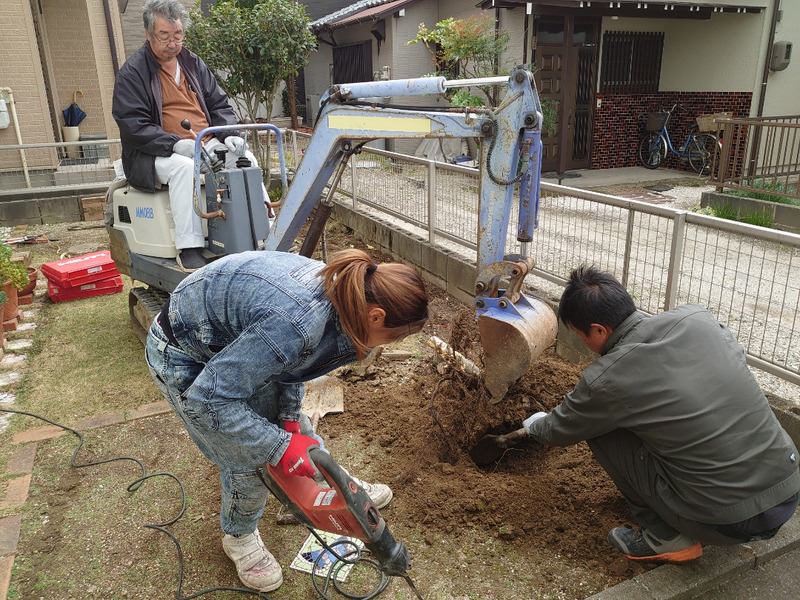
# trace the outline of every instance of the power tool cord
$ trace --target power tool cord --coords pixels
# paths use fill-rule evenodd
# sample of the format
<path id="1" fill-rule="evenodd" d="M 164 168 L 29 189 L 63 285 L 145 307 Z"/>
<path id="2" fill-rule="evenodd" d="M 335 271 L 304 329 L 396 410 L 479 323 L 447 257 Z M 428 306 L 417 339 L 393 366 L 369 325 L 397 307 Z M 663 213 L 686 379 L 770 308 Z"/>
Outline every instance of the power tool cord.
<path id="1" fill-rule="evenodd" d="M 379 563 L 375 560 L 367 557 L 363 554 L 370 552 L 368 549 L 361 548 L 349 540 L 338 540 L 329 545 L 312 527 L 305 525 L 308 530 L 316 537 L 319 542 L 337 561 L 328 568 L 320 564 L 327 554 L 322 552 L 315 558 L 311 572 L 312 584 L 315 590 L 320 596 L 320 600 L 331 600 L 327 593 L 332 584 L 337 593 L 347 598 L 358 600 L 370 600 L 376 597 L 385 590 L 390 581 L 389 577 L 381 571 Z M 378 573 L 379 579 L 377 586 L 373 591 L 365 595 L 354 595 L 342 589 L 338 577 L 339 572 L 348 565 L 354 565 L 359 563 L 371 566 Z M 333 549 L 338 546 L 348 546 L 352 549 L 340 554 Z M 324 577 L 317 575 L 317 569 L 326 573 Z M 320 587 L 319 580 L 324 581 L 324 586 Z"/>
<path id="2" fill-rule="evenodd" d="M 175 536 L 169 531 L 165 527 L 178 521 L 184 514 L 186 507 L 186 491 L 181 481 L 173 474 L 166 472 L 147 474 L 144 464 L 137 458 L 123 456 L 80 464 L 76 463 L 76 457 L 82 446 L 84 441 L 83 435 L 70 427 L 60 424 L 36 414 L 24 411 L 0 407 L 0 412 L 13 413 L 32 417 L 70 432 L 79 438 L 79 443 L 72 455 L 70 465 L 76 468 L 84 468 L 121 460 L 129 460 L 138 464 L 142 472 L 142 476 L 131 483 L 126 489 L 130 492 L 137 491 L 147 479 L 163 476 L 172 478 L 180 486 L 182 497 L 182 507 L 176 517 L 162 523 L 145 523 L 144 527 L 157 530 L 168 536 L 175 545 L 178 558 L 178 580 L 175 595 L 175 600 L 190 600 L 212 592 L 223 591 L 237 592 L 250 595 L 265 600 L 270 600 L 269 596 L 255 590 L 250 589 L 224 586 L 209 588 L 188 596 L 180 596 L 183 582 L 183 553 L 179 542 Z"/>

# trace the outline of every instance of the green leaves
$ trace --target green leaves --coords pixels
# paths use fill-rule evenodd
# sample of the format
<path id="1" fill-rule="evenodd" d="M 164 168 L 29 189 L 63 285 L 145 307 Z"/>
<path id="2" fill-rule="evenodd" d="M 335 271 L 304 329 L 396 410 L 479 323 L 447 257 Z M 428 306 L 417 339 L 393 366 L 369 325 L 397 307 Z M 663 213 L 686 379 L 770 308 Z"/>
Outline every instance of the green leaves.
<path id="1" fill-rule="evenodd" d="M 451 79 L 466 78 L 480 78 L 503 74 L 499 67 L 500 56 L 509 46 L 509 33 L 503 30 L 496 29 L 493 17 L 487 11 L 461 19 L 448 18 L 438 22 L 434 30 L 427 29 L 424 23 L 420 23 L 417 35 L 405 45 L 424 43 L 433 56 L 437 72 Z M 451 98 L 452 104 L 462 106 L 474 106 L 484 103 L 476 97 L 465 93 L 457 93 L 455 98 Z M 491 88 L 481 89 L 487 99 L 491 100 Z"/>
<path id="2" fill-rule="evenodd" d="M 309 27 L 310 20 L 303 5 L 289 0 L 224 0 L 213 5 L 206 18 L 196 6 L 192 13 L 193 25 L 187 32 L 185 45 L 200 56 L 217 76 L 224 90 L 244 105 L 246 114 L 239 117 L 255 121 L 260 105 L 266 107 L 268 121 L 271 116 L 272 101 L 281 82 L 307 65 L 309 53 L 316 48 L 316 39 Z"/>

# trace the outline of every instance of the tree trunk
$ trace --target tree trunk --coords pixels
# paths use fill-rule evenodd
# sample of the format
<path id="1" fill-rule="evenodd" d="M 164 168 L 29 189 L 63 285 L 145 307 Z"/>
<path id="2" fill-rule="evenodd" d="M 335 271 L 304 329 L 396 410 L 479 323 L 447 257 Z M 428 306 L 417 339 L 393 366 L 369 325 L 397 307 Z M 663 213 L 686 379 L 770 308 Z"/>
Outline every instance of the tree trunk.
<path id="1" fill-rule="evenodd" d="M 291 123 L 291 129 L 298 130 L 298 120 L 296 102 L 296 96 L 295 79 L 294 75 L 290 75 L 286 80 L 287 92 L 289 100 Z"/>

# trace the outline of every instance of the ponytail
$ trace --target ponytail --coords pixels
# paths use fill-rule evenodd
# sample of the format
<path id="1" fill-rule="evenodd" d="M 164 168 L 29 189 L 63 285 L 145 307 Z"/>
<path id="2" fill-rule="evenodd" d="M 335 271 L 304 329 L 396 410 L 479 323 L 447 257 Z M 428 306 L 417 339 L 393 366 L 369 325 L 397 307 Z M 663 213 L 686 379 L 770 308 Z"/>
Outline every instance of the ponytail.
<path id="1" fill-rule="evenodd" d="M 419 332 L 428 318 L 428 298 L 423 279 L 413 268 L 400 263 L 383 263 L 377 266 L 368 254 L 360 250 L 351 249 L 335 253 L 321 271 L 326 292 L 338 314 L 342 327 L 354 343 L 358 359 L 362 361 L 369 349 L 367 319 L 370 305 L 378 306 L 386 312 L 384 326 L 389 329 L 396 329 L 413 333 Z"/>

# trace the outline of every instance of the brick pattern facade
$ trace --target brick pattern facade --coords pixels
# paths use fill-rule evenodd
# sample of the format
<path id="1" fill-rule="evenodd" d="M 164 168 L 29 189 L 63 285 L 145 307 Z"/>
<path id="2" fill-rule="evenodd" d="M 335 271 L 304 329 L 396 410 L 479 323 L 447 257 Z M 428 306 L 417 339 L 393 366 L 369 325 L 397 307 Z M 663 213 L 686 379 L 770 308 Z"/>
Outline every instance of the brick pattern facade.
<path id="1" fill-rule="evenodd" d="M 80 134 L 104 135 L 113 138 L 119 135 L 111 113 L 114 79 L 113 62 L 105 17 L 103 0 L 39 0 L 33 3 L 28 0 L 1 0 L 0 25 L 3 31 L 0 44 L 4 59 L 0 64 L 0 86 L 12 88 L 22 143 L 45 143 L 61 140 L 61 127 L 64 123 L 61 111 L 69 106 L 75 97 L 87 116 L 80 126 Z M 29 169 L 58 167 L 58 156 L 53 148 L 27 152 L 25 159 Z M 124 59 L 122 44 L 122 28 L 116 2 L 110 2 L 109 6 L 116 44 L 117 58 L 120 65 Z M 0 170 L 14 170 L 22 166 L 20 152 L 9 152 L 0 156 Z M 14 126 L 0 131 L 0 145 L 19 143 Z M 45 85 L 47 80 L 54 105 L 50 105 Z M 77 89 L 84 93 L 75 96 Z"/>
<path id="2" fill-rule="evenodd" d="M 661 107 L 671 108 L 674 103 L 679 102 L 687 108 L 684 112 L 677 111 L 670 120 L 668 128 L 674 149 L 682 146 L 697 115 L 720 112 L 732 112 L 734 118 L 745 118 L 749 116 L 752 99 L 752 92 L 659 92 L 650 94 L 596 95 L 602 106 L 596 109 L 595 115 L 591 169 L 601 169 L 634 166 L 638 165 L 638 143 L 644 129 L 644 114 L 659 111 Z M 691 170 L 689 166 L 682 163 L 677 156 L 669 153 L 664 164 L 665 168 Z"/>

